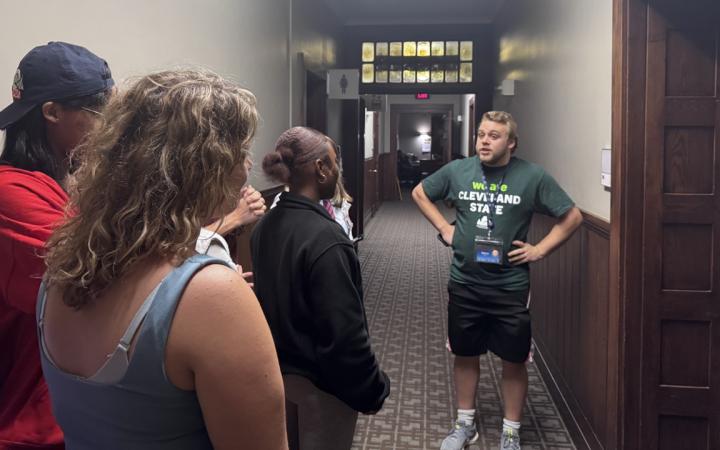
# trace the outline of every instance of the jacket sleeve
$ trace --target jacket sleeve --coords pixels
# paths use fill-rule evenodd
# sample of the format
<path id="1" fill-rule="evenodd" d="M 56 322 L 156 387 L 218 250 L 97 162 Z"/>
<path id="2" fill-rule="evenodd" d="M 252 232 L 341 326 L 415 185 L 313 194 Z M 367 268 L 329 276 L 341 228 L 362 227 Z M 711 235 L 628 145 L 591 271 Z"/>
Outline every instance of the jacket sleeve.
<path id="1" fill-rule="evenodd" d="M 45 270 L 44 262 L 41 257 L 45 243 L 55 227 L 64 217 L 64 208 L 67 198 L 62 189 L 50 179 L 38 179 L 29 174 L 2 174 L 5 178 L 0 184 L 0 254 L 2 258 L 0 265 L 0 301 L 13 308 L 28 314 L 34 314 L 37 294 L 42 276 Z"/>
<path id="2" fill-rule="evenodd" d="M 313 325 L 316 335 L 316 354 L 321 387 L 334 395 L 354 409 L 365 413 L 378 411 L 389 393 L 390 382 L 386 374 L 380 370 L 378 362 L 371 347 L 362 299 L 360 267 L 355 253 L 350 245 L 336 244 L 327 249 L 313 264 L 310 271 L 311 291 L 309 297 L 313 313 Z"/>

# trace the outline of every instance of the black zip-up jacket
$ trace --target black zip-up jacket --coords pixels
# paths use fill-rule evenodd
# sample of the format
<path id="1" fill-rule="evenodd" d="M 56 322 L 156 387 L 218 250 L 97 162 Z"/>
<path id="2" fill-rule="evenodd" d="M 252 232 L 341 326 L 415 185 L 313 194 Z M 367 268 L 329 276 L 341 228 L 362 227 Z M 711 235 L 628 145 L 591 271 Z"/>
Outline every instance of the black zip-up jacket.
<path id="1" fill-rule="evenodd" d="M 262 218 L 252 233 L 251 246 L 255 290 L 272 332 L 282 372 L 307 377 L 320 389 L 337 397 L 355 410 L 366 413 L 378 411 L 389 393 L 390 382 L 386 374 L 381 371 L 371 346 L 362 297 L 362 283 L 360 266 L 352 244 L 343 231 L 323 207 L 304 197 L 286 192 L 281 197 L 277 205 Z"/>

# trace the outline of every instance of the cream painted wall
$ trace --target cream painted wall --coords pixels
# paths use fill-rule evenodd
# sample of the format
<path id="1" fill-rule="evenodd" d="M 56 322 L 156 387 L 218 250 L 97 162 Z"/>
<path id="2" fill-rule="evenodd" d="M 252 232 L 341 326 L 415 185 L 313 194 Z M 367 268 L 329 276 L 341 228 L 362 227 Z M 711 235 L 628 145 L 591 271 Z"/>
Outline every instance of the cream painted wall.
<path id="1" fill-rule="evenodd" d="M 260 161 L 265 153 L 271 149 L 277 137 L 290 123 L 288 39 L 289 33 L 289 0 L 131 0 L 98 2 L 89 0 L 64 0 L 60 2 L 41 0 L 24 0 L 20 2 L 3 2 L 0 6 L 0 16 L 6 19 L 0 31 L 0 108 L 11 102 L 10 89 L 17 62 L 33 47 L 56 39 L 85 46 L 108 61 L 116 81 L 155 70 L 181 66 L 201 66 L 209 68 L 253 91 L 257 97 L 262 121 L 253 150 L 255 161 Z M 255 169 L 249 181 L 261 190 L 268 184 Z"/>
<path id="2" fill-rule="evenodd" d="M 501 33 L 497 85 L 504 79 L 517 79 L 515 96 L 495 95 L 494 108 L 511 112 L 518 122 L 520 139 L 518 156 L 541 164 L 552 174 L 582 209 L 607 220 L 610 216 L 610 193 L 600 185 L 600 149 L 611 144 L 611 92 L 612 2 L 592 0 L 520 0 L 506 3 Z"/>

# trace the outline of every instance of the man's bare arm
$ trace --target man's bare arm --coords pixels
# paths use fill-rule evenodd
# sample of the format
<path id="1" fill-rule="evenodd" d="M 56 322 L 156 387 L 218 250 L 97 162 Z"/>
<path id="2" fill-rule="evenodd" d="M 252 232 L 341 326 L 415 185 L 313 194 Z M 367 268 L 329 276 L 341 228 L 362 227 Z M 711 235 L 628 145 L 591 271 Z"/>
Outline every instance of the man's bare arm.
<path id="1" fill-rule="evenodd" d="M 571 236 L 583 221 L 582 215 L 577 207 L 573 207 L 562 216 L 560 220 L 540 242 L 534 245 L 526 242 L 518 241 L 513 241 L 512 244 L 518 248 L 508 253 L 509 261 L 515 265 L 538 261 L 551 253 Z"/>
<path id="2" fill-rule="evenodd" d="M 450 224 L 440 212 L 433 202 L 426 196 L 421 182 L 413 189 L 412 194 L 413 199 L 416 203 L 422 213 L 428 220 L 440 233 L 443 239 L 447 244 L 451 245 L 453 238 L 455 226 Z"/>

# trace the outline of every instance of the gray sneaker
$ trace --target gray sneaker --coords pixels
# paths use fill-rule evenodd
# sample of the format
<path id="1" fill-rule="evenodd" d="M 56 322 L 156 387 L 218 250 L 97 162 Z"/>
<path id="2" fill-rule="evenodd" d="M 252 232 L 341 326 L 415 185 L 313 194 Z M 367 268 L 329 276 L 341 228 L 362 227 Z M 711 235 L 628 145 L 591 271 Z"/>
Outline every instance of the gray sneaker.
<path id="1" fill-rule="evenodd" d="M 503 450 L 521 450 L 520 441 L 520 437 L 518 431 L 513 430 L 509 429 L 504 429 L 501 436 L 500 449 Z"/>
<path id="2" fill-rule="evenodd" d="M 450 433 L 443 441 L 441 445 L 441 450 L 461 450 L 476 442 L 479 438 L 475 424 L 467 425 L 457 422 L 456 422 Z"/>

